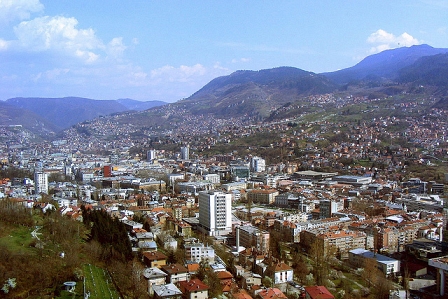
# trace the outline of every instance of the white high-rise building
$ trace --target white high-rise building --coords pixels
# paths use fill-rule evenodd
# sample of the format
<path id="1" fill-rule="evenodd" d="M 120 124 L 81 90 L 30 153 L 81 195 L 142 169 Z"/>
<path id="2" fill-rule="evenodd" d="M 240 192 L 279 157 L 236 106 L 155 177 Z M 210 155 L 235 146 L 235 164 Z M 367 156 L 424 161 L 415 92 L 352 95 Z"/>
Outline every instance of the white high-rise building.
<path id="1" fill-rule="evenodd" d="M 265 159 L 258 157 L 254 156 L 256 157 L 252 157 L 251 162 L 251 170 L 254 172 L 264 172 L 266 168 L 266 164 Z"/>
<path id="2" fill-rule="evenodd" d="M 152 149 L 148 151 L 147 152 L 147 161 L 149 162 L 153 162 L 156 158 L 156 150 Z"/>
<path id="3" fill-rule="evenodd" d="M 231 218 L 231 208 L 232 196 L 233 195 L 214 190 L 204 191 L 199 192 L 199 223 L 201 228 L 211 236 L 215 236 L 224 235 L 230 232 L 232 227 Z"/>
<path id="4" fill-rule="evenodd" d="M 36 171 L 34 175 L 35 189 L 35 193 L 38 194 L 43 193 L 48 194 L 48 174 L 42 171 Z"/>
<path id="5" fill-rule="evenodd" d="M 188 160 L 190 159 L 189 154 L 189 150 L 190 148 L 188 144 L 187 146 L 181 147 L 181 159 L 184 160 Z"/>

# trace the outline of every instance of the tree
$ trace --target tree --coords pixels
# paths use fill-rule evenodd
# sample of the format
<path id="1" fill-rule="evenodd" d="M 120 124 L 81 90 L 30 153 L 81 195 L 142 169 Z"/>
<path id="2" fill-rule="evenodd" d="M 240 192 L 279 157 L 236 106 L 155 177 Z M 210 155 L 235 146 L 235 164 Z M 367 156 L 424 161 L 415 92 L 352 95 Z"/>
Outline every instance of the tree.
<path id="1" fill-rule="evenodd" d="M 214 298 L 219 296 L 222 294 L 222 290 L 223 286 L 222 286 L 219 278 L 215 272 L 211 269 L 209 267 L 206 271 L 204 280 L 202 281 L 209 286 L 209 296 L 210 298 Z"/>
<path id="2" fill-rule="evenodd" d="M 269 288 L 273 286 L 273 282 L 271 278 L 267 276 L 266 276 L 262 278 L 262 284 L 267 288 Z"/>
<path id="3" fill-rule="evenodd" d="M 310 256 L 313 262 L 313 270 L 317 285 L 323 285 L 324 282 L 328 275 L 330 267 L 330 259 L 335 253 L 337 249 L 333 247 L 329 247 L 326 252 L 324 245 L 324 240 L 317 237 L 311 245 L 310 250 Z"/>
<path id="4" fill-rule="evenodd" d="M 410 283 L 411 277 L 409 269 L 407 265 L 405 263 L 405 266 L 403 276 L 403 288 L 405 289 L 406 293 L 406 299 L 409 298 Z"/>
<path id="5" fill-rule="evenodd" d="M 307 263 L 304 262 L 302 258 L 300 258 L 295 264 L 293 270 L 294 268 L 294 275 L 298 280 L 303 285 L 306 280 L 306 277 L 309 273 L 310 272 L 308 268 Z"/>
<path id="6" fill-rule="evenodd" d="M 374 258 L 367 258 L 364 260 L 363 267 L 361 277 L 366 281 L 369 288 L 373 285 L 377 281 L 375 281 L 378 275 L 382 275 L 383 274 L 378 272 L 380 272 L 377 267 L 377 260 Z"/>
<path id="7" fill-rule="evenodd" d="M 392 290 L 393 286 L 392 282 L 382 275 L 378 276 L 376 282 L 375 287 L 373 291 L 375 298 L 382 299 L 388 299 L 389 297 L 390 290 Z"/>

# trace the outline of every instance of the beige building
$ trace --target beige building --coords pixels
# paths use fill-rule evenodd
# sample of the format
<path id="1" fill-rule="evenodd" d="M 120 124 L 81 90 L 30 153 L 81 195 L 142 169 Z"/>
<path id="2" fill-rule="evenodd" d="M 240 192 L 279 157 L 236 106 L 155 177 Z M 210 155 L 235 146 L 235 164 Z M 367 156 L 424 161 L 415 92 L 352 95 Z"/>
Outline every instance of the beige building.
<path id="1" fill-rule="evenodd" d="M 275 189 L 254 189 L 247 192 L 247 200 L 249 200 L 255 203 L 270 204 L 274 203 L 275 201 L 275 197 L 279 195 L 279 192 Z"/>
<path id="2" fill-rule="evenodd" d="M 247 248 L 254 247 L 258 252 L 265 253 L 269 253 L 269 244 L 270 236 L 269 232 L 261 230 L 256 227 L 248 225 L 243 226 L 239 226 L 235 227 L 237 247 L 242 246 Z"/>
<path id="3" fill-rule="evenodd" d="M 209 287 L 202 282 L 201 280 L 197 279 L 192 279 L 188 281 L 183 281 L 179 282 L 179 287 L 183 294 L 182 298 L 189 299 L 207 299 L 208 297 L 208 291 Z"/>
<path id="4" fill-rule="evenodd" d="M 330 253 L 337 254 L 339 259 L 347 259 L 349 251 L 353 249 L 360 248 L 365 248 L 368 241 L 368 237 L 365 233 L 357 231 L 332 231 L 324 232 L 317 230 L 313 230 L 309 231 L 302 231 L 300 236 L 300 243 L 306 247 L 310 249 L 315 242 L 319 247 L 319 250 L 323 251 L 325 255 Z"/>

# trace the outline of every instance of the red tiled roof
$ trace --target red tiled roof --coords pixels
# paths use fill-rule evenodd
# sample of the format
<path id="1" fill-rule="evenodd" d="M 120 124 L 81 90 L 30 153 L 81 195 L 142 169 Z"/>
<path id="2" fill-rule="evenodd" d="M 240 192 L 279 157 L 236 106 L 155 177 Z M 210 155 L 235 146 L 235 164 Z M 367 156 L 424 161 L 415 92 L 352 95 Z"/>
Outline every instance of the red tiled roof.
<path id="1" fill-rule="evenodd" d="M 325 286 L 311 286 L 309 287 L 305 287 L 305 292 L 309 295 L 311 299 L 332 299 L 336 298 L 327 290 Z"/>
<path id="2" fill-rule="evenodd" d="M 143 256 L 150 261 L 157 260 L 162 260 L 167 258 L 166 255 L 161 252 L 157 251 L 145 251 L 147 252 L 143 252 Z"/>
<path id="3" fill-rule="evenodd" d="M 183 289 L 189 292 L 196 291 L 203 291 L 208 289 L 210 288 L 201 281 L 202 280 L 195 278 L 197 279 L 192 279 L 189 281 L 181 281 L 179 282 L 181 289 Z"/>
<path id="4" fill-rule="evenodd" d="M 282 298 L 287 299 L 287 297 L 282 291 L 277 288 L 271 288 L 263 290 L 257 294 L 263 299 L 271 299 Z"/>
<path id="5" fill-rule="evenodd" d="M 187 268 L 189 272 L 194 272 L 198 271 L 200 267 L 199 263 L 191 263 L 193 264 L 189 264 L 188 263 Z"/>
<path id="6" fill-rule="evenodd" d="M 217 277 L 221 280 L 225 279 L 229 279 L 233 278 L 233 276 L 230 272 L 226 271 L 221 271 L 217 272 Z"/>
<path id="7" fill-rule="evenodd" d="M 172 274 L 183 273 L 187 273 L 188 271 L 188 269 L 182 265 L 180 264 L 171 264 L 169 265 L 163 265 L 161 269 L 163 270 L 167 273 L 171 275 Z"/>

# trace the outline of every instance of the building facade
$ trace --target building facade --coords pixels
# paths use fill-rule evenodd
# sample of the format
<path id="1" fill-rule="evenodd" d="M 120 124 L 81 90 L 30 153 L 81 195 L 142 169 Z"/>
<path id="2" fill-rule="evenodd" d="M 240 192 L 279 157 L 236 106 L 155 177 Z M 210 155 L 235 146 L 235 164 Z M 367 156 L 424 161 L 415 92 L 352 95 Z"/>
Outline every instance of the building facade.
<path id="1" fill-rule="evenodd" d="M 254 247 L 258 252 L 265 253 L 269 253 L 269 244 L 270 236 L 269 232 L 261 230 L 256 227 L 248 225 L 243 226 L 236 226 L 236 238 L 237 246 L 242 246 L 247 248 Z"/>
<path id="2" fill-rule="evenodd" d="M 231 232 L 231 209 L 232 195 L 219 191 L 212 190 L 208 191 L 203 191 L 199 192 L 199 223 L 201 230 L 211 236 L 217 236 L 226 234 Z"/>
<path id="3" fill-rule="evenodd" d="M 34 175 L 35 189 L 36 194 L 38 194 L 43 193 L 48 194 L 48 174 L 42 171 L 36 171 Z"/>

